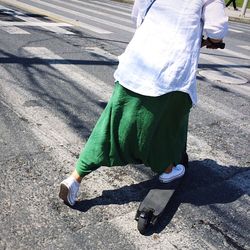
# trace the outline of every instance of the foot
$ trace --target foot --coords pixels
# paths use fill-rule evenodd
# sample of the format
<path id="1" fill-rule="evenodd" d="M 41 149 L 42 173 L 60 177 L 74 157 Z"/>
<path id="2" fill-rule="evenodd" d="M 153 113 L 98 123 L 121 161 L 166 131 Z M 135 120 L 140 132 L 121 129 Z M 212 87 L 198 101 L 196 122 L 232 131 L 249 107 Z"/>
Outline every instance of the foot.
<path id="1" fill-rule="evenodd" d="M 71 206 L 74 206 L 75 203 L 77 198 L 77 194 L 80 186 L 80 183 L 72 176 L 69 177 L 60 183 L 60 188 L 59 197 L 66 203 Z"/>
<path id="2" fill-rule="evenodd" d="M 183 165 L 179 164 L 174 167 L 173 167 L 171 172 L 167 173 L 165 172 L 159 176 L 159 180 L 164 183 L 167 183 L 172 181 L 183 176 L 185 172 L 185 167 Z"/>

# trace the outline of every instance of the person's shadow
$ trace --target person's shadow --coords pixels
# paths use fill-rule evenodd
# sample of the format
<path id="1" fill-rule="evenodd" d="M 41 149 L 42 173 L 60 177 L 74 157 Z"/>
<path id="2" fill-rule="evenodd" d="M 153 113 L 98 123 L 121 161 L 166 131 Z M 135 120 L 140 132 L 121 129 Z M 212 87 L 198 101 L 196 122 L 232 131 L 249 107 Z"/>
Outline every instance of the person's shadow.
<path id="1" fill-rule="evenodd" d="M 187 170 L 184 178 L 174 195 L 173 195 L 159 221 L 154 227 L 147 231 L 147 235 L 150 235 L 155 232 L 159 233 L 168 225 L 181 203 L 190 203 L 196 206 L 231 203 L 244 195 L 246 191 L 236 185 L 232 185 L 232 180 L 240 182 L 240 180 L 234 179 L 244 172 L 249 171 L 250 167 L 224 166 L 219 165 L 213 160 L 206 159 L 202 161 L 195 161 L 189 162 L 189 167 Z M 102 196 L 97 197 L 92 199 L 79 201 L 73 208 L 82 212 L 86 212 L 91 208 L 98 205 L 123 204 L 135 201 L 137 202 L 141 202 L 149 191 L 151 189 L 156 187 L 156 180 L 157 176 L 152 178 L 152 179 L 128 186 L 121 187 L 115 190 L 107 190 L 103 191 Z"/>

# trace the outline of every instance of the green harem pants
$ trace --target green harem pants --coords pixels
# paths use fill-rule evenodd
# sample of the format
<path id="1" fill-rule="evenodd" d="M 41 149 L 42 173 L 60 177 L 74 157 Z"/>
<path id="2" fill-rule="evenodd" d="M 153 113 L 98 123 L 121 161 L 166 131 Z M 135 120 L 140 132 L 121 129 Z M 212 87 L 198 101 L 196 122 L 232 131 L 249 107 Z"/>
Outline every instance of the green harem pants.
<path id="1" fill-rule="evenodd" d="M 94 170 L 101 166 L 123 166 L 129 164 L 143 164 L 149 167 L 156 173 L 161 173 L 172 163 L 177 164 L 181 161 L 182 154 L 185 149 L 187 140 L 188 120 L 190 110 L 192 106 L 191 100 L 188 94 L 180 91 L 171 92 L 157 97 L 144 96 L 133 92 L 125 88 L 117 82 L 116 82 L 112 96 L 106 107 L 93 130 L 85 146 L 81 152 L 78 160 L 76 164 L 76 171 L 82 177 L 90 173 Z"/>

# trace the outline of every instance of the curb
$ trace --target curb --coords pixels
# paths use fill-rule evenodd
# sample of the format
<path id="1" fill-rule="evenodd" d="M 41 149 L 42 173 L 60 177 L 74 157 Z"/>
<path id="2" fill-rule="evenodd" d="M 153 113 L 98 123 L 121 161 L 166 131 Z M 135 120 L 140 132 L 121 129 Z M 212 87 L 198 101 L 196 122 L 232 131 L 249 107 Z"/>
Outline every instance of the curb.
<path id="1" fill-rule="evenodd" d="M 241 23 L 250 24 L 250 19 L 249 18 L 237 17 L 230 17 L 229 15 L 229 21 L 237 22 Z"/>

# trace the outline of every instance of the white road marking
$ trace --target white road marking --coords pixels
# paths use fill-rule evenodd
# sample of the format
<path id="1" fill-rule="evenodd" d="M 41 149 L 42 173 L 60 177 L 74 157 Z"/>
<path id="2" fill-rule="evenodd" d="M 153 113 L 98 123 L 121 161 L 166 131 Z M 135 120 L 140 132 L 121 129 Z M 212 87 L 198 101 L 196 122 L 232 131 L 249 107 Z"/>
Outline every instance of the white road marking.
<path id="1" fill-rule="evenodd" d="M 47 22 L 42 22 L 41 20 L 31 17 L 28 16 L 21 12 L 14 10 L 10 9 L 0 5 L 0 7 L 3 11 L 4 10 L 8 11 L 9 14 L 19 18 L 27 23 L 27 26 L 39 26 L 45 29 L 55 33 L 62 34 L 75 34 L 71 32 L 59 27 L 60 26 L 65 26 L 63 27 L 71 26 L 73 26 L 65 23 L 52 23 L 49 25 L 47 25 Z M 12 24 L 12 25 L 19 26 L 25 26 L 23 25 L 17 24 L 20 22 L 7 22 L 5 23 L 1 23 L 3 27 L 4 26 L 8 26 Z M 28 25 L 28 24 L 32 24 L 33 25 Z"/>
<path id="2" fill-rule="evenodd" d="M 239 65 L 237 64 L 234 63 L 236 62 L 230 62 L 217 57 L 218 56 L 201 53 L 200 56 L 200 58 L 205 60 L 211 62 L 214 67 L 216 67 L 216 64 L 221 65 L 224 67 L 228 67 L 228 68 L 232 69 L 232 71 L 243 73 L 245 75 L 249 75 L 249 66 L 243 67 L 245 66 L 239 67 Z"/>
<path id="3" fill-rule="evenodd" d="M 110 8 L 108 8 L 100 6 L 100 2 L 97 3 L 99 4 L 95 4 L 87 3 L 82 1 L 76 0 L 70 0 L 70 2 L 79 3 L 77 4 L 86 5 L 92 7 L 99 8 L 97 9 L 107 10 L 107 11 L 121 15 L 127 16 L 129 17 L 132 15 L 129 13 L 127 13 L 123 11 L 115 10 L 113 5 L 112 7 L 114 8 L 112 8 L 108 7 Z M 87 10 L 90 11 L 90 9 Z M 129 20 L 129 18 L 126 19 Z"/>
<path id="4" fill-rule="evenodd" d="M 22 16 L 18 16 L 18 18 L 24 21 L 29 24 L 30 23 L 36 24 L 41 27 L 52 32 L 60 34 L 75 34 L 71 32 L 58 26 L 69 27 L 73 26 L 72 25 L 64 23 L 51 23 L 51 25 L 47 25 L 47 22 L 43 22 L 35 18 L 29 17 L 24 15 Z"/>
<path id="5" fill-rule="evenodd" d="M 0 27 L 0 29 L 10 34 L 30 34 L 30 33 L 24 30 L 17 27 L 12 26 L 14 27 L 9 26 L 5 27 L 7 26 L 4 26 Z"/>
<path id="6" fill-rule="evenodd" d="M 52 60 L 50 67 L 53 67 L 55 70 L 60 72 L 65 78 L 69 78 L 73 81 L 87 89 L 93 91 L 95 95 L 97 95 L 99 100 L 100 99 L 105 101 L 109 101 L 108 100 L 110 96 L 110 93 L 112 93 L 113 87 L 108 85 L 99 79 L 85 71 L 74 65 L 67 65 L 63 64 L 55 63 L 54 64 Z M 33 56 L 43 59 L 56 60 L 66 61 L 65 59 L 59 56 L 48 49 L 44 47 L 24 47 L 23 50 L 24 50 Z"/>
<path id="7" fill-rule="evenodd" d="M 249 56 L 245 54 L 241 54 L 243 53 L 233 51 L 229 49 L 226 48 L 224 49 L 220 52 L 224 53 L 234 56 L 240 59 L 250 60 L 250 56 Z"/>
<path id="8" fill-rule="evenodd" d="M 237 47 L 247 50 L 249 50 L 250 52 L 250 46 L 248 45 L 237 45 Z"/>
<path id="9" fill-rule="evenodd" d="M 31 21 L 22 22 L 0 21 L 0 26 L 4 27 L 5 26 L 37 26 L 44 27 L 42 26 L 47 27 L 57 27 L 62 26 L 66 27 L 65 26 L 69 27 L 73 26 L 71 24 L 61 23 L 57 23 L 43 22 L 39 22 L 35 21 L 31 22 Z"/>
<path id="10" fill-rule="evenodd" d="M 207 159 L 213 160 L 217 162 L 217 164 L 227 166 L 233 165 L 237 165 L 238 163 L 232 156 L 220 150 L 215 150 L 202 138 L 192 134 L 193 133 L 189 133 L 188 136 L 188 151 L 190 155 L 192 155 L 193 158 L 198 160 Z"/>
<path id="11" fill-rule="evenodd" d="M 81 138 L 61 119 L 49 110 L 43 107 L 27 107 L 23 105 L 24 103 L 34 99 L 34 96 L 29 92 L 22 88 L 17 84 L 16 80 L 5 68 L 0 65 L 1 78 L 0 85 L 1 90 L 0 94 L 1 98 L 1 102 L 7 107 L 11 109 L 18 117 L 27 119 L 29 121 L 28 125 L 31 130 L 37 138 L 41 141 L 43 146 L 54 149 L 50 153 L 56 159 L 60 158 L 64 164 L 69 165 L 68 169 L 74 165 L 75 161 L 75 157 L 72 156 L 72 153 L 75 154 L 79 153 L 83 142 Z M 36 126 L 39 122 L 40 126 Z"/>
<path id="12" fill-rule="evenodd" d="M 63 20 L 63 21 L 68 23 L 96 33 L 101 34 L 111 34 L 112 32 L 99 28 L 95 26 L 91 25 L 81 22 L 75 20 L 70 18 L 68 18 L 62 15 L 56 14 L 52 12 L 39 8 L 35 7 L 25 3 L 22 3 L 16 0 L 11 0 L 11 2 L 8 1 L 10 0 L 2 0 L 0 1 L 10 5 L 13 5 L 19 8 L 24 9 L 28 11 L 32 11 L 34 13 L 45 15 L 58 20 Z"/>
<path id="13" fill-rule="evenodd" d="M 134 33 L 135 31 L 135 29 L 127 26 L 116 23 L 100 18 L 85 14 L 84 13 L 72 10 L 70 10 L 67 8 L 66 8 L 56 5 L 45 2 L 41 2 L 40 0 L 39 4 L 58 10 L 75 15 L 75 16 L 79 16 L 90 20 L 93 21 L 110 26 L 114 28 L 116 28 L 129 32 Z M 35 0 L 30 0 L 30 2 L 38 3 Z"/>
<path id="14" fill-rule="evenodd" d="M 85 50 L 89 52 L 93 53 L 97 55 L 99 55 L 106 58 L 111 60 L 116 61 L 118 62 L 118 58 L 117 56 L 110 53 L 98 47 L 86 47 Z"/>
<path id="15" fill-rule="evenodd" d="M 203 97 L 199 99 L 198 104 L 197 106 L 209 113 L 213 114 L 217 116 L 221 119 L 229 120 L 232 125 L 236 127 L 240 127 L 241 130 L 248 134 L 250 134 L 250 117 L 242 114 L 239 111 L 235 110 L 229 106 L 223 104 L 215 101 L 210 98 L 205 97 L 204 95 Z M 239 120 L 241 124 L 239 126 Z"/>
<path id="16" fill-rule="evenodd" d="M 95 3 L 99 5 L 107 6 L 109 7 L 118 9 L 131 12 L 132 8 L 132 5 L 127 5 L 127 7 L 123 7 L 119 5 L 116 3 L 117 4 L 113 3 L 111 4 L 105 3 L 98 1 L 92 1 Z"/>
<path id="17" fill-rule="evenodd" d="M 239 33 L 245 33 L 242 31 L 230 28 L 228 30 L 232 32 Z"/>
<path id="18" fill-rule="evenodd" d="M 234 21 L 233 26 L 231 22 L 230 27 L 232 27 L 234 29 L 240 30 L 246 33 L 248 33 L 250 31 L 248 26 L 244 25 L 240 25 L 240 23 L 235 23 Z"/>

